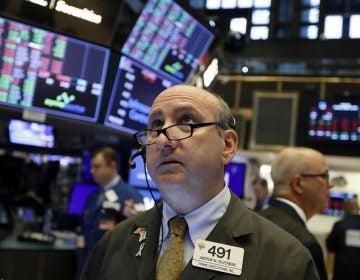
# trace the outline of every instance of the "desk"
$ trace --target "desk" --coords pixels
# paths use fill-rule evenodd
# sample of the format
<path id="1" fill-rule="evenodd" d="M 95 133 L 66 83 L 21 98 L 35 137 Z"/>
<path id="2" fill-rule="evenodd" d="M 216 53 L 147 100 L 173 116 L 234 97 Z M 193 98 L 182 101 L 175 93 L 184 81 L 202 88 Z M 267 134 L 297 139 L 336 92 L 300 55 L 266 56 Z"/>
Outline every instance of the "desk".
<path id="1" fill-rule="evenodd" d="M 49 280 L 72 280 L 76 269 L 76 254 L 74 245 L 69 245 L 57 242 L 51 245 L 26 242 L 18 242 L 15 235 L 11 235 L 0 241 L 0 280 Z"/>

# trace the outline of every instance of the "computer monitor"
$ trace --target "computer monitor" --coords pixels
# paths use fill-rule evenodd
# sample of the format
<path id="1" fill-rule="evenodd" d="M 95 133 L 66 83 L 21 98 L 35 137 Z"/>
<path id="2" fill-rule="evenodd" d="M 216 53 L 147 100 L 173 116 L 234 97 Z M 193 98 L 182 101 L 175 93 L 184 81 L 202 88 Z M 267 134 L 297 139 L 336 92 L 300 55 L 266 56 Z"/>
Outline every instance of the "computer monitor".
<path id="1" fill-rule="evenodd" d="M 99 189 L 98 185 L 82 183 L 74 183 L 69 201 L 68 207 L 67 214 L 72 215 L 77 215 L 79 216 L 83 215 L 85 208 L 85 204 L 88 197 L 95 191 Z"/>
<path id="2" fill-rule="evenodd" d="M 156 72 L 129 58 L 123 55 L 120 60 L 119 66 L 112 91 L 111 97 L 105 119 L 105 125 L 127 133 L 134 133 L 137 131 L 145 129 L 147 124 L 148 116 L 150 109 L 152 103 L 158 94 L 167 88 L 178 83 L 177 81 L 167 78 L 162 74 Z"/>
<path id="3" fill-rule="evenodd" d="M 145 175 L 144 164 L 142 158 L 139 156 L 134 159 L 135 167 L 136 168 L 129 168 L 129 172 L 128 181 L 129 185 L 139 188 L 147 188 L 146 176 Z M 147 177 L 149 184 L 151 188 L 157 189 L 156 185 L 155 184 L 147 172 Z M 131 153 L 132 154 L 134 154 L 137 150 L 133 149 Z"/>
<path id="4" fill-rule="evenodd" d="M 158 203 L 162 200 L 162 196 L 159 190 L 158 189 L 150 188 L 151 189 L 145 188 L 136 188 L 138 192 L 142 195 L 145 208 L 145 209 L 149 209 L 153 207 L 156 204 L 154 203 Z M 155 201 L 153 200 L 155 199 Z M 153 198 L 154 196 L 154 199 Z"/>
<path id="5" fill-rule="evenodd" d="M 325 208 L 322 213 L 327 215 L 334 216 L 339 216 L 341 217 L 345 215 L 345 205 L 348 200 L 356 196 L 354 195 L 356 194 L 349 192 L 330 191 L 329 196 L 329 202 L 328 207 Z"/>
<path id="6" fill-rule="evenodd" d="M 230 162 L 230 163 L 226 165 L 225 176 L 225 181 L 234 194 L 241 198 L 245 198 L 244 197 L 246 178 L 247 164 L 244 162 Z"/>
<path id="7" fill-rule="evenodd" d="M 309 140 L 324 142 L 340 142 L 338 143 L 347 142 L 360 143 L 360 104 L 353 104 L 349 102 L 332 103 L 325 101 L 320 101 L 310 108 L 308 123 L 309 124 L 308 133 Z"/>
<path id="8" fill-rule="evenodd" d="M 54 126 L 35 122 L 31 122 L 20 120 L 14 119 L 10 119 L 8 125 L 8 129 L 9 141 L 11 144 L 15 144 L 31 146 L 46 148 L 55 148 L 55 137 Z"/>
<path id="9" fill-rule="evenodd" d="M 188 82 L 191 77 L 197 68 L 202 57 L 209 47 L 214 37 L 214 35 L 205 24 L 201 22 L 199 17 L 195 17 L 193 13 L 173 0 L 149 0 L 145 6 L 122 49 L 122 53 L 143 64 L 147 67 L 157 72 L 162 73 L 169 78 L 175 79 L 181 82 Z"/>
<path id="10" fill-rule="evenodd" d="M 24 23 L 6 18 L 0 17 L 0 59 L 0 105 L 37 110 L 60 116 L 94 122 L 98 119 L 105 82 L 110 50 L 101 46 L 49 31 Z"/>

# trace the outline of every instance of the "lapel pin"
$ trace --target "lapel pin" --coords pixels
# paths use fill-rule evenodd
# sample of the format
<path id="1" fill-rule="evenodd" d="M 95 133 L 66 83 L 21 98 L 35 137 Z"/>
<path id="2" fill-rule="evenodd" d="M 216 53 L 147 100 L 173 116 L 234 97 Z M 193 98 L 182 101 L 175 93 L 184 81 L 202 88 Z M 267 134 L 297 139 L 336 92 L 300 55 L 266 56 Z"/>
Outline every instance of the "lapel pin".
<path id="1" fill-rule="evenodd" d="M 138 234 L 139 236 L 139 242 L 141 242 L 145 240 L 146 238 L 146 233 L 147 233 L 145 229 L 146 228 L 142 228 L 138 227 L 134 232 L 134 234 Z"/>
<path id="2" fill-rule="evenodd" d="M 142 251 L 145 245 L 145 242 L 141 243 L 138 251 L 135 256 L 136 257 L 141 257 L 142 255 Z"/>

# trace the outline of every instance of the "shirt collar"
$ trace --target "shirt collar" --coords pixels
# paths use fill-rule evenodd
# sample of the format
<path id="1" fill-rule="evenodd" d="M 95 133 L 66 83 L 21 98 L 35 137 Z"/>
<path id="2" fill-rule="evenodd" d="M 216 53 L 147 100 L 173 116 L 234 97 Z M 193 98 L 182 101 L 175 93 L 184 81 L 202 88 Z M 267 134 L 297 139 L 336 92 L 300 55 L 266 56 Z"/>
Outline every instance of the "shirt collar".
<path id="1" fill-rule="evenodd" d="M 110 190 L 111 189 L 116 185 L 119 183 L 120 179 L 121 179 L 119 175 L 116 175 L 114 178 L 107 183 L 102 186 L 103 190 L 106 191 Z"/>
<path id="2" fill-rule="evenodd" d="M 189 233 L 191 240 L 194 246 L 197 239 L 205 239 L 211 232 L 217 223 L 219 219 L 223 216 L 226 211 L 231 199 L 231 194 L 229 189 L 226 185 L 221 192 L 202 206 L 184 216 L 185 219 L 188 225 Z M 163 240 L 168 238 L 169 231 L 168 222 L 173 217 L 179 215 L 164 201 L 163 212 Z"/>
<path id="3" fill-rule="evenodd" d="M 305 213 L 298 205 L 291 201 L 287 199 L 278 197 L 276 199 L 285 203 L 291 206 L 296 212 L 303 221 L 305 224 L 306 226 L 307 221 Z"/>

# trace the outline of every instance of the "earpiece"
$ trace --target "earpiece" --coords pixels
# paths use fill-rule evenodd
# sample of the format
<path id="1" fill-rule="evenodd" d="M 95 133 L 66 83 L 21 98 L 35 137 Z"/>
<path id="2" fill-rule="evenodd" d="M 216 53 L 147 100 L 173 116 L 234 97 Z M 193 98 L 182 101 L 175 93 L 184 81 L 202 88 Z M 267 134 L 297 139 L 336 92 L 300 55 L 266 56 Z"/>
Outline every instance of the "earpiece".
<path id="1" fill-rule="evenodd" d="M 235 129 L 236 127 L 236 120 L 234 116 L 231 116 L 228 120 L 228 125 L 230 128 Z"/>

